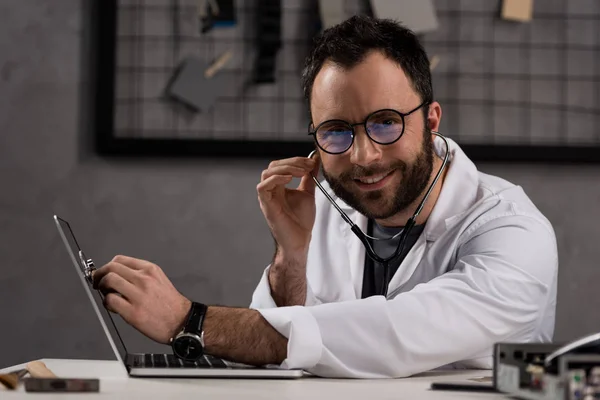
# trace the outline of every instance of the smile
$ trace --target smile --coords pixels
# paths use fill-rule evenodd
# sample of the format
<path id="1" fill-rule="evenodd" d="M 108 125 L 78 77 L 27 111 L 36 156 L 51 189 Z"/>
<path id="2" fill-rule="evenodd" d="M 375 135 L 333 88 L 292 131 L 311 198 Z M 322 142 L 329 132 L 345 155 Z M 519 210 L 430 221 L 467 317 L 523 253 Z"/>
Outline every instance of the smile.
<path id="1" fill-rule="evenodd" d="M 395 170 L 393 170 L 388 172 L 372 176 L 366 177 L 356 178 L 355 181 L 361 189 L 366 190 L 372 190 L 379 189 L 385 185 L 389 179 L 385 179 L 392 175 Z"/>
<path id="2" fill-rule="evenodd" d="M 368 177 L 360 178 L 356 179 L 363 183 L 372 184 L 376 183 L 380 181 L 392 172 L 390 172 L 382 174 L 372 177 Z"/>

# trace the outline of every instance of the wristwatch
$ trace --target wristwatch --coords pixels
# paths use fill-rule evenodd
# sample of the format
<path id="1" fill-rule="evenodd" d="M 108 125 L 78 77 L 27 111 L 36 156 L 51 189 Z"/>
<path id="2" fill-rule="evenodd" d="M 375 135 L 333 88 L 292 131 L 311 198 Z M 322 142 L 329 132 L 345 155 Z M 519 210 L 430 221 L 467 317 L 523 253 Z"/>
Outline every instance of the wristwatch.
<path id="1" fill-rule="evenodd" d="M 207 306 L 201 303 L 193 302 L 181 332 L 174 337 L 170 341 L 174 355 L 185 361 L 195 361 L 204 355 L 204 342 L 202 326 L 207 309 Z"/>

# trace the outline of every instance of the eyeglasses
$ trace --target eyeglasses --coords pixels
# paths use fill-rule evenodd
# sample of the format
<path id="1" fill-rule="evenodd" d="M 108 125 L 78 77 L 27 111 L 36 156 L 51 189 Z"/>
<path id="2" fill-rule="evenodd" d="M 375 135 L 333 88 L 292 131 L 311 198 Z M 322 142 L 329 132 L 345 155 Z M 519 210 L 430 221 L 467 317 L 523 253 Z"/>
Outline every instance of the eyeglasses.
<path id="1" fill-rule="evenodd" d="M 348 150 L 353 144 L 355 133 L 355 126 L 364 126 L 366 132 L 369 138 L 376 143 L 383 145 L 391 144 L 400 139 L 404 132 L 405 128 L 405 117 L 413 113 L 428 103 L 424 102 L 412 110 L 406 113 L 402 113 L 393 109 L 384 109 L 376 111 L 368 115 L 364 122 L 352 124 L 346 121 L 337 119 L 324 121 L 311 131 L 312 123 L 309 126 L 309 135 L 314 136 L 317 145 L 325 152 L 331 154 L 341 154 Z"/>

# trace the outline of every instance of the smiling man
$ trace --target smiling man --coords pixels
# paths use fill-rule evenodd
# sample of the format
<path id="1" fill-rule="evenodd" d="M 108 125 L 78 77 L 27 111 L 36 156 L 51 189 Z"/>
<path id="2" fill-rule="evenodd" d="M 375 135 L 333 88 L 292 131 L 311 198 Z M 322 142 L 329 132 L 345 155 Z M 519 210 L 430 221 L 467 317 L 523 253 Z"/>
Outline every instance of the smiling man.
<path id="1" fill-rule="evenodd" d="M 401 377 L 444 366 L 491 368 L 493 343 L 501 341 L 550 341 L 554 330 L 558 258 L 553 228 L 520 188 L 500 178 L 480 173 L 456 143 L 437 134 L 443 110 L 434 98 L 427 56 L 414 34 L 394 22 L 356 16 L 324 32 L 316 41 L 303 72 L 303 83 L 311 114 L 310 134 L 314 136 L 318 156 L 273 161 L 262 174 L 257 190 L 261 208 L 277 245 L 273 260 L 262 276 L 249 309 L 207 306 L 186 299 L 174 288 L 158 265 L 121 255 L 95 273 L 95 283 L 107 293 L 106 306 L 155 341 L 167 343 L 187 326 L 188 315 L 204 315 L 193 329 L 202 336 L 205 353 L 248 364 L 279 364 L 283 367 L 302 368 L 320 376 L 370 378 Z M 327 182 L 318 188 L 312 178 L 321 170 Z M 297 188 L 286 188 L 294 176 L 302 179 Z"/>

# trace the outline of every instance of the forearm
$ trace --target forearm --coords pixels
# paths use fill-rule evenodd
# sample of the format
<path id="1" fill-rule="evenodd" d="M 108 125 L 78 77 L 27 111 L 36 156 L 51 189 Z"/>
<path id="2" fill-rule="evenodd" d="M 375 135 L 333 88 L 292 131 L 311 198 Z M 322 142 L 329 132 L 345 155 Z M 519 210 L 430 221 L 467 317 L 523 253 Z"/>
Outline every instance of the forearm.
<path id="1" fill-rule="evenodd" d="M 205 348 L 207 353 L 218 357 L 237 362 L 253 365 L 280 364 L 287 357 L 287 339 L 274 329 L 262 316 L 258 311 L 249 309 L 210 306 L 207 311 L 203 327 L 204 333 Z"/>
<path id="2" fill-rule="evenodd" d="M 280 254 L 276 254 L 269 270 L 269 282 L 272 297 L 278 307 L 304 305 L 306 301 L 307 284 L 306 275 L 306 255 L 287 257 Z"/>

